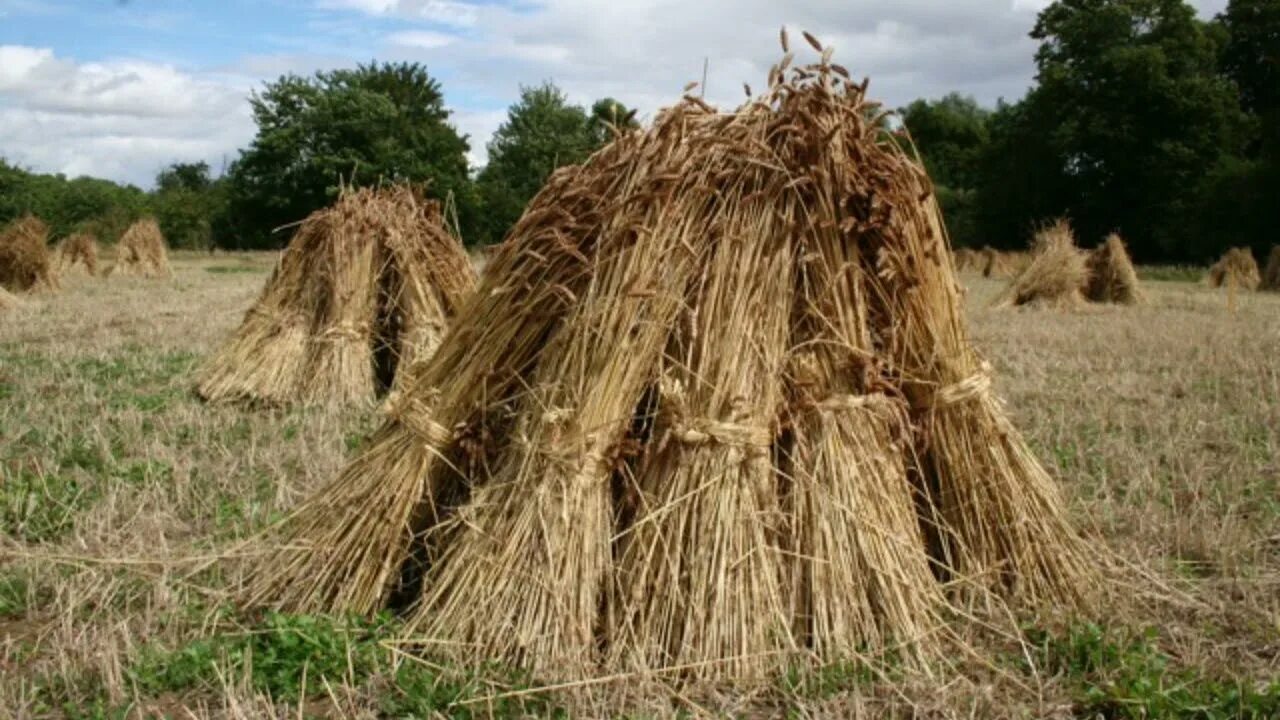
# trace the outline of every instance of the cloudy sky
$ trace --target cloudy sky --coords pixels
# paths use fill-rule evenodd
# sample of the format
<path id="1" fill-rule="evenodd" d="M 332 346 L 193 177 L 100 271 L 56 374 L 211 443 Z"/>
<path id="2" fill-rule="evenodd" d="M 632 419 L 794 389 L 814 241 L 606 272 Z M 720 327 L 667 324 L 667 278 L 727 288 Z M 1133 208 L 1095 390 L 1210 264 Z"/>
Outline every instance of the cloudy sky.
<path id="1" fill-rule="evenodd" d="M 1043 0 L 467 0 L 0 0 L 0 156 L 38 171 L 93 175 L 149 186 L 156 172 L 171 161 L 207 161 L 216 171 L 253 137 L 253 126 L 246 97 L 252 89 L 284 73 L 350 66 L 373 59 L 422 61 L 441 82 L 457 128 L 470 136 L 473 163 L 484 163 L 484 145 L 523 85 L 552 79 L 580 104 L 608 95 L 636 107 L 646 116 L 676 98 L 686 82 L 700 78 L 705 57 L 709 62 L 707 98 L 727 105 L 741 100 L 743 82 L 759 86 L 779 54 L 777 28 L 807 29 L 835 48 L 837 61 L 872 80 L 872 93 L 893 106 L 958 89 L 987 103 L 1020 97 L 1032 79 L 1034 44 L 1027 36 Z M 1204 17 L 1221 10 L 1227 0 L 1194 0 Z"/>

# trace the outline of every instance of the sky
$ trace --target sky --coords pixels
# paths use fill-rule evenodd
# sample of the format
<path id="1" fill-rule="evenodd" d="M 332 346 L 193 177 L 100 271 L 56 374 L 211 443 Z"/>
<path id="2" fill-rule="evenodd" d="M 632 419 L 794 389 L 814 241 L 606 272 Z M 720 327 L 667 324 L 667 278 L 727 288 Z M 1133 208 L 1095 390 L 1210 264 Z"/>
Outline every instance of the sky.
<path id="1" fill-rule="evenodd" d="M 780 53 L 778 29 L 791 28 L 793 50 L 807 50 L 798 33 L 806 29 L 835 49 L 836 62 L 871 79 L 871 94 L 892 107 L 958 90 L 988 104 L 1021 97 L 1033 78 L 1035 42 L 1027 37 L 1043 0 L 509 0 L 0 0 L 0 157 L 36 171 L 98 176 L 150 188 L 157 172 L 172 162 L 206 161 L 218 173 L 254 136 L 248 94 L 284 73 L 306 73 L 376 61 L 420 61 L 441 82 L 455 127 L 469 136 L 471 163 L 484 164 L 486 143 L 523 86 L 552 80 L 580 105 L 608 95 L 639 109 L 642 119 L 676 100 L 687 82 L 700 79 L 707 61 L 706 99 L 728 108 L 743 100 L 743 82 L 760 88 Z M 1222 10 L 1227 0 L 1194 0 L 1204 18 Z"/>

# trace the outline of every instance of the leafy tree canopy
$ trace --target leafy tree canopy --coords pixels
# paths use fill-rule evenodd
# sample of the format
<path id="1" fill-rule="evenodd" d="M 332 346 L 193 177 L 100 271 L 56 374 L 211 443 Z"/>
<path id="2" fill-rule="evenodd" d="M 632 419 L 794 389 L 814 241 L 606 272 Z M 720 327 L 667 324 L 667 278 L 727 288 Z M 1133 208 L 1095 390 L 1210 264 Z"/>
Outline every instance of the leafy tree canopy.
<path id="1" fill-rule="evenodd" d="M 478 215 L 468 178 L 467 141 L 451 126 L 439 84 L 417 63 L 373 64 L 315 74 L 310 78 L 287 74 L 250 99 L 259 132 L 231 169 L 228 176 L 229 224 L 223 231 L 236 235 L 239 244 L 246 246 L 280 245 L 287 238 L 270 236 L 271 229 L 291 223 L 332 202 L 343 182 L 357 186 L 391 182 L 429 182 L 429 193 L 441 199 L 453 195 L 465 226 Z"/>
<path id="2" fill-rule="evenodd" d="M 565 95 L 554 85 L 548 82 L 538 86 L 522 88 L 519 100 L 509 109 L 507 120 L 497 130 L 488 146 L 488 163 L 478 177 L 477 183 L 486 214 L 484 241 L 499 242 L 519 217 L 528 201 L 537 193 L 552 171 L 562 166 L 581 162 L 605 140 L 606 131 L 602 121 L 615 115 L 612 109 L 597 102 L 600 113 L 589 118 L 583 108 L 569 103 Z"/>

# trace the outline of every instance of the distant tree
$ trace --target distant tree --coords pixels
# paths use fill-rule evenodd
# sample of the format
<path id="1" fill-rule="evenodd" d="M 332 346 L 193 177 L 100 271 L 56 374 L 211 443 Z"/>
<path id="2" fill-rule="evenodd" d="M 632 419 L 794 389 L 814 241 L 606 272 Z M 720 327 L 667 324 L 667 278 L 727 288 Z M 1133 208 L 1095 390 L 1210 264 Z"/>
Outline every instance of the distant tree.
<path id="1" fill-rule="evenodd" d="M 203 249 L 213 246 L 213 227 L 225 210 L 226 182 L 212 180 L 207 162 L 192 163 L 174 163 L 160 172 L 156 179 L 156 189 L 151 195 L 149 204 L 168 243 L 173 247 Z"/>
<path id="2" fill-rule="evenodd" d="M 1216 20 L 1224 36 L 1221 60 L 1222 73 L 1232 81 L 1238 92 L 1241 106 L 1250 116 L 1250 133 L 1240 155 L 1223 158 L 1202 183 L 1197 194 L 1201 202 L 1193 209 L 1191 225 L 1200 233 L 1220 238 L 1223 244 L 1252 245 L 1259 254 L 1266 253 L 1275 241 L 1275 228 L 1280 225 L 1280 205 L 1275 201 L 1280 195 L 1280 0 L 1231 0 Z"/>
<path id="3" fill-rule="evenodd" d="M 991 112 L 979 106 L 974 98 L 951 93 L 936 101 L 917 100 L 899 112 L 921 154 L 932 179 L 941 184 L 956 187 L 972 187 L 976 181 L 976 167 L 980 153 L 989 138 L 987 125 Z"/>
<path id="4" fill-rule="evenodd" d="M 479 217 L 468 173 L 466 139 L 450 125 L 439 83 L 419 63 L 369 64 L 354 69 L 320 72 L 308 78 L 287 74 L 250 98 L 258 133 L 249 147 L 232 165 L 227 177 L 228 213 L 219 230 L 219 241 L 244 246 L 279 246 L 288 236 L 271 236 L 271 229 L 294 222 L 333 201 L 342 183 L 369 186 L 383 182 L 429 182 L 428 193 L 441 199 L 452 195 L 465 229 Z"/>
<path id="5" fill-rule="evenodd" d="M 594 102 L 588 120 L 588 129 L 594 141 L 595 146 L 600 147 L 612 140 L 616 131 L 623 131 L 637 128 L 639 124 L 636 118 L 636 110 L 627 108 L 624 104 L 612 98 L 607 97 Z"/>
<path id="6" fill-rule="evenodd" d="M 1196 18 L 1194 9 L 1181 0 L 1059 0 L 1041 12 L 1031 36 L 1041 42 L 1036 57 L 1038 82 L 1023 102 L 993 120 L 978 193 L 980 233 L 1007 243 L 1025 240 L 1027 228 L 1053 214 L 1070 215 L 1083 243 L 1095 242 L 1111 229 L 1121 230 L 1138 258 L 1190 259 L 1216 253 L 1213 240 L 1195 235 L 1187 221 L 1192 214 L 1200 181 L 1241 144 L 1245 125 L 1233 87 L 1217 71 L 1220 36 Z"/>
<path id="7" fill-rule="evenodd" d="M 81 177 L 69 179 L 62 175 L 34 173 L 0 159 L 0 226 L 29 212 L 42 218 L 50 228 L 51 240 L 56 240 L 76 230 L 91 230 L 106 242 L 113 242 L 127 224 L 145 211 L 146 196 L 139 188 L 97 178 Z"/>
<path id="8" fill-rule="evenodd" d="M 977 183 L 979 159 L 989 140 L 988 123 L 991 112 L 979 106 L 974 98 L 952 93 L 936 101 L 917 100 L 899 112 L 935 185 L 953 243 L 962 246 L 981 245 L 981 239 L 977 237 L 974 217 L 975 187 Z"/>
<path id="9" fill-rule="evenodd" d="M 1223 52 L 1222 63 L 1225 74 L 1234 81 L 1239 91 L 1241 105 L 1246 110 L 1261 116 L 1280 110 L 1280 0 L 1230 0 L 1225 11 L 1217 18 L 1227 32 L 1228 38 Z"/>
<path id="10" fill-rule="evenodd" d="M 580 162 L 600 144 L 602 135 L 581 107 L 570 104 L 564 94 L 552 83 L 522 88 L 520 98 L 509 110 L 507 119 L 495 133 L 488 146 L 488 163 L 478 176 L 477 185 L 486 216 L 482 237 L 485 242 L 500 241 L 553 171 L 562 166 Z"/>
<path id="11" fill-rule="evenodd" d="M 157 175 L 156 182 L 157 189 L 161 191 L 167 191 L 180 189 L 194 191 L 202 191 L 207 189 L 212 185 L 212 181 L 208 164 L 204 162 L 186 163 L 177 162 L 164 169 Z"/>

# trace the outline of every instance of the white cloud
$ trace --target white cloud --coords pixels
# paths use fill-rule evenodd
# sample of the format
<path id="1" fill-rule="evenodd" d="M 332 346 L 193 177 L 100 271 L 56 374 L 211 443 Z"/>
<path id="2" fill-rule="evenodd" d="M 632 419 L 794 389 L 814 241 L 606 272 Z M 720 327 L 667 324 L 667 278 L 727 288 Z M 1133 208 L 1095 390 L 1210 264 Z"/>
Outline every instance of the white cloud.
<path id="1" fill-rule="evenodd" d="M 204 78 L 167 65 L 128 60 L 81 63 L 59 57 L 50 49 L 15 45 L 0 46 L 0 137 L 6 139 L 0 150 L 11 161 L 43 171 L 106 177 L 149 186 L 156 172 L 170 162 L 204 160 L 217 170 L 228 153 L 247 142 L 253 131 L 244 85 L 228 77 Z"/>
<path id="2" fill-rule="evenodd" d="M 476 110 L 460 109 L 454 111 L 451 117 L 452 124 L 461 133 L 467 135 L 470 148 L 468 155 L 469 159 L 473 166 L 483 165 L 487 159 L 486 144 L 492 135 L 506 119 L 506 110 Z"/>
<path id="3" fill-rule="evenodd" d="M 130 58 L 81 63 L 49 48 L 0 44 L 0 153 L 39 170 L 94 174 L 148 185 L 157 169 L 174 160 L 205 159 L 216 167 L 250 141 L 254 130 L 245 97 L 256 84 L 289 71 L 305 75 L 370 59 L 423 61 L 441 82 L 457 128 L 470 136 L 472 162 L 483 163 L 490 134 L 501 124 L 520 87 L 553 79 L 575 102 L 586 105 L 607 95 L 638 109 L 643 119 L 678 98 L 684 83 L 701 77 L 704 59 L 709 62 L 706 98 L 726 108 L 741 102 L 743 81 L 760 91 L 769 68 L 779 57 L 778 28 L 785 23 L 801 60 L 811 55 L 798 30 L 809 29 L 836 49 L 836 60 L 857 74 L 871 77 L 872 94 L 891 107 L 953 91 L 972 94 L 985 103 L 1020 97 L 1032 80 L 1035 43 L 1028 36 L 1037 12 L 1048 0 L 756 0 L 625 0 L 508 0 L 507 4 L 458 0 L 309 0 L 321 10 L 284 34 L 277 30 L 255 36 L 263 52 L 227 58 L 218 67 L 199 72 Z M 1226 0 L 1194 0 L 1203 17 L 1222 10 Z M 0 9 L 18 7 L 31 0 L 0 0 Z"/>
<path id="4" fill-rule="evenodd" d="M 807 29 L 835 48 L 837 60 L 856 74 L 870 76 L 873 95 L 893 107 L 920 97 L 937 97 L 953 90 L 976 96 L 982 103 L 1021 97 L 1033 78 L 1035 43 L 1028 35 L 1045 0 L 844 0 L 795 0 L 786 4 L 770 0 L 631 0 L 606 5 L 597 0 L 531 0 L 514 7 L 488 3 L 471 5 L 475 26 L 445 48 L 386 46 L 393 58 L 423 60 L 438 74 L 444 70 L 446 93 L 466 110 L 468 97 L 514 102 L 519 87 L 553 79 L 575 102 L 586 104 L 605 96 L 615 97 L 649 115 L 678 98 L 684 82 L 700 79 L 705 58 L 709 64 L 706 98 L 726 108 L 741 102 L 743 82 L 761 90 L 769 67 L 782 55 L 777 31 L 785 23 L 791 30 L 791 46 L 803 59 L 810 51 L 798 31 Z M 1223 8 L 1226 0 L 1197 0 L 1203 17 Z M 400 6 L 389 0 L 350 0 Z M 482 145 L 479 132 L 473 134 L 473 144 Z"/>
<path id="5" fill-rule="evenodd" d="M 474 25 L 479 14 L 477 7 L 469 3 L 452 0 L 322 0 L 321 6 L 329 8 L 343 8 L 358 11 L 369 15 L 395 17 L 419 21 L 433 22 L 456 27 L 468 27 Z"/>
<path id="6" fill-rule="evenodd" d="M 433 49 L 447 46 L 455 41 L 455 37 L 444 33 L 424 30 L 397 31 L 386 37 L 386 41 L 390 44 L 406 48 Z"/>

